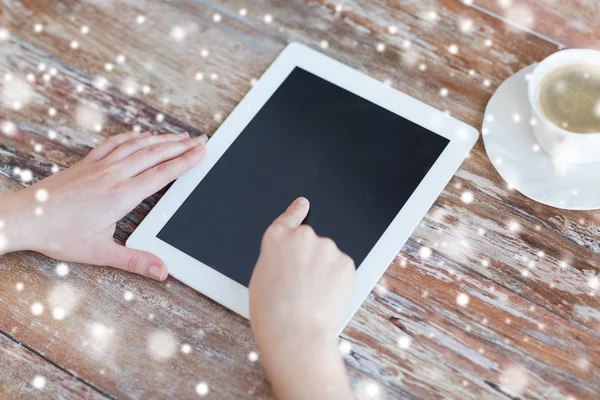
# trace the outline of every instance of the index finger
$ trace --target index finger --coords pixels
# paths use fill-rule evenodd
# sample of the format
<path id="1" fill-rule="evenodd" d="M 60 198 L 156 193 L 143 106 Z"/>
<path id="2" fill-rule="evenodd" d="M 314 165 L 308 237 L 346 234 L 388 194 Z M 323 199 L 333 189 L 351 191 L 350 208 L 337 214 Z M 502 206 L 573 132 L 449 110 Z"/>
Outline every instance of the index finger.
<path id="1" fill-rule="evenodd" d="M 306 217 L 310 208 L 309 201 L 303 197 L 299 197 L 288 207 L 286 211 L 277 218 L 274 222 L 274 224 L 280 224 L 292 229 L 298 228 Z"/>

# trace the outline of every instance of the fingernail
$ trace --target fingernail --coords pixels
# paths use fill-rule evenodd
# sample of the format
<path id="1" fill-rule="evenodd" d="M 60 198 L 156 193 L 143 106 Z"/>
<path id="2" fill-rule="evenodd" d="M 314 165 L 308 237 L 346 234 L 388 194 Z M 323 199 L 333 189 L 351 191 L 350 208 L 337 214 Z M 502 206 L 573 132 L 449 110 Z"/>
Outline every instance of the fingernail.
<path id="1" fill-rule="evenodd" d="M 179 133 L 178 136 L 181 138 L 189 138 L 189 134 L 186 132 L 181 132 L 183 133 Z"/>
<path id="2" fill-rule="evenodd" d="M 307 199 L 303 197 L 299 197 L 295 202 L 300 205 L 307 204 L 308 202 L 308 200 Z"/>
<path id="3" fill-rule="evenodd" d="M 200 143 L 206 144 L 208 140 L 208 136 L 206 134 L 202 134 L 199 138 L 199 140 L 202 142 Z"/>
<path id="4" fill-rule="evenodd" d="M 149 270 L 149 274 L 152 278 L 157 280 L 161 280 L 161 270 L 159 266 L 153 265 L 152 265 Z"/>

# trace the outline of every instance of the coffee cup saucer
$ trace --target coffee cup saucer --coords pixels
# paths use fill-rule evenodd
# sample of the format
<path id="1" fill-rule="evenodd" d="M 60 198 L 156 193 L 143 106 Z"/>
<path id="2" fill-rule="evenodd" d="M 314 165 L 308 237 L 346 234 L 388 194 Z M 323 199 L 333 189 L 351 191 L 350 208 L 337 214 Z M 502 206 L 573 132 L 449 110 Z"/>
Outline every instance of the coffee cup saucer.
<path id="1" fill-rule="evenodd" d="M 532 124 L 538 123 L 531 116 L 531 109 L 528 99 L 528 77 L 536 65 L 531 65 L 511 76 L 500 85 L 488 103 L 485 113 L 482 130 L 482 135 L 486 151 L 494 167 L 510 186 L 529 198 L 544 204 L 562 209 L 583 210 L 600 209 L 600 161 L 586 164 L 560 164 L 540 147 L 533 133 Z"/>

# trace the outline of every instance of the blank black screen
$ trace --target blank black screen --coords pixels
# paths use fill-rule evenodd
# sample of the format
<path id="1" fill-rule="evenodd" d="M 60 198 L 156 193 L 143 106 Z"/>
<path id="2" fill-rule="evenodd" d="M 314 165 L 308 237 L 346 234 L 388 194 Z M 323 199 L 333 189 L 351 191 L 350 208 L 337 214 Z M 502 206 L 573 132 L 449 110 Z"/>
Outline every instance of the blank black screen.
<path id="1" fill-rule="evenodd" d="M 448 140 L 300 68 L 295 68 L 158 234 L 160 239 L 245 286 L 249 283 L 259 252 L 262 235 L 271 222 L 298 196 L 310 199 L 311 207 L 307 223 L 321 236 L 332 238 L 341 250 L 350 255 L 359 266 L 448 144 Z"/>

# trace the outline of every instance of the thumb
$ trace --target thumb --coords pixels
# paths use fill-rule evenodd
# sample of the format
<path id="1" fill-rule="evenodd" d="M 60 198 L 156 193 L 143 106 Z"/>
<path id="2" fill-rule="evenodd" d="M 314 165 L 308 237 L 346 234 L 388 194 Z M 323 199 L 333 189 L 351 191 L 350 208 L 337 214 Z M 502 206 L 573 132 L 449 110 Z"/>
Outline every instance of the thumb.
<path id="1" fill-rule="evenodd" d="M 168 275 L 167 267 L 160 258 L 148 252 L 129 248 L 113 242 L 105 249 L 103 260 L 106 265 L 131 272 L 157 280 L 162 281 L 166 279 Z"/>

